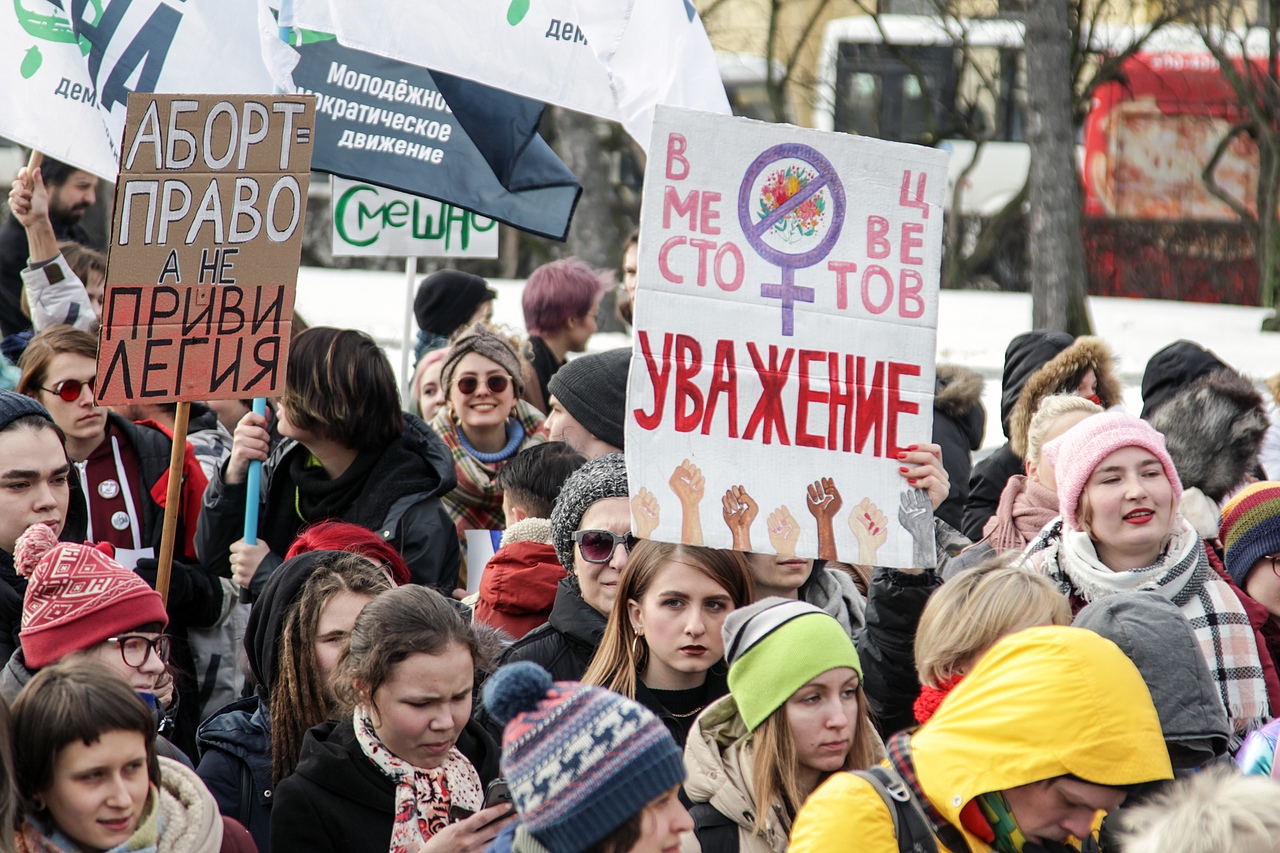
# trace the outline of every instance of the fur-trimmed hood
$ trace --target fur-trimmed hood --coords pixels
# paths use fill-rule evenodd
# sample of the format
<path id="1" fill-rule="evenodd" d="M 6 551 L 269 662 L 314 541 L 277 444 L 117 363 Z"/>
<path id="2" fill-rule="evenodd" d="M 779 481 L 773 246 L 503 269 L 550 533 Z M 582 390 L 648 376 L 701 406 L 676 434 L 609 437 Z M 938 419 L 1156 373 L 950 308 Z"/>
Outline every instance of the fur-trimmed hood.
<path id="1" fill-rule="evenodd" d="M 947 458 L 946 430 L 940 433 L 939 418 L 947 418 L 954 424 L 957 437 L 965 443 L 965 448 L 958 448 L 959 454 L 967 462 L 968 458 L 967 451 L 977 450 L 981 445 L 986 425 L 986 414 L 982 399 L 985 383 L 982 377 L 972 369 L 954 364 L 938 364 L 936 370 L 934 408 L 935 412 L 934 441 L 944 446 L 944 463 Z M 967 465 L 961 473 L 967 478 L 969 469 Z M 954 482 L 956 475 L 948 468 Z"/>
<path id="2" fill-rule="evenodd" d="M 1110 408 L 1122 402 L 1123 396 L 1122 386 L 1114 371 L 1111 350 L 1101 338 L 1083 335 L 1036 371 L 1025 384 L 1010 416 L 1008 436 L 1011 450 L 1020 458 L 1025 457 L 1027 430 L 1032 418 L 1045 397 L 1074 389 L 1088 369 L 1093 369 L 1096 377 L 1097 396 L 1103 408 Z"/>
<path id="3" fill-rule="evenodd" d="M 1196 487 L 1212 500 L 1220 503 L 1256 466 L 1261 445 L 1269 424 L 1262 396 L 1250 380 L 1229 368 L 1222 368 L 1199 378 L 1165 401 L 1149 418 L 1151 425 L 1165 436 L 1166 446 L 1173 460 L 1184 488 Z"/>

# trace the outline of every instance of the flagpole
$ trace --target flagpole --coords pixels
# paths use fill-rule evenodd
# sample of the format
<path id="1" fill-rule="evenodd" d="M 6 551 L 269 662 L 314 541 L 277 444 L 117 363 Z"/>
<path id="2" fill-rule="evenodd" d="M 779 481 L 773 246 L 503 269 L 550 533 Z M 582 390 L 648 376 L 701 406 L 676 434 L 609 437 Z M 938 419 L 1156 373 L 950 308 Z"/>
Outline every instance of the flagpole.
<path id="1" fill-rule="evenodd" d="M 406 390 L 406 403 L 413 395 L 415 390 L 410 387 L 412 379 L 411 368 L 414 364 L 412 357 L 414 346 L 414 327 L 415 323 L 414 304 L 416 291 L 415 282 L 417 271 L 417 257 L 409 256 L 405 261 L 406 298 L 401 359 L 401 374 L 403 386 Z"/>

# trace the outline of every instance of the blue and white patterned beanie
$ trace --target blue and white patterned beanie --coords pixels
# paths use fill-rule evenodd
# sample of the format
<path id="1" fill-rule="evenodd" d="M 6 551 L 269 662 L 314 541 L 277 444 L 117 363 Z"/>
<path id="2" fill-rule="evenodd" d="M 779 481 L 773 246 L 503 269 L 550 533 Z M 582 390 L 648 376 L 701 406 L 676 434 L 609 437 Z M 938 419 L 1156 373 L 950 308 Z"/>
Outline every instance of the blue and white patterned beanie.
<path id="1" fill-rule="evenodd" d="M 686 780 L 681 751 L 663 723 L 641 704 L 603 688 L 553 680 L 544 669 L 528 661 L 505 665 L 484 684 L 483 700 L 490 713 L 505 725 L 500 766 L 509 786 L 522 828 L 546 849 L 558 853 L 579 853 L 612 833 L 659 796 Z"/>

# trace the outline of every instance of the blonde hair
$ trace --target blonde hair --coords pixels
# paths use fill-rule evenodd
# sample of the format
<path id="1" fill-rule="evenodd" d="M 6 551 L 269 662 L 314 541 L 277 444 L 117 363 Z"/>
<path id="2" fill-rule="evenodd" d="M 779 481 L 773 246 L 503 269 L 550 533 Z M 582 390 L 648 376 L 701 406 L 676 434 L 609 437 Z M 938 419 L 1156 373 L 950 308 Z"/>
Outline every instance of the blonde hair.
<path id="1" fill-rule="evenodd" d="M 764 720 L 749 736 L 752 750 L 752 793 L 757 806 L 753 831 L 759 835 L 766 835 L 768 818 L 772 803 L 779 802 L 792 822 L 806 797 L 799 780 L 799 769 L 794 740 L 787 716 L 787 707 L 785 703 Z M 853 741 L 842 770 L 849 771 L 867 769 L 878 762 L 878 747 L 860 679 L 857 689 L 858 715 Z"/>
<path id="2" fill-rule="evenodd" d="M 1018 567 L 1013 561 L 1022 559 L 1020 555 L 992 559 L 954 576 L 929 598 L 919 622 L 914 646 L 916 666 L 921 683 L 935 688 L 970 669 L 978 657 L 1004 636 L 1034 626 L 1071 624 L 1071 612 L 1068 600 L 1049 579 Z"/>
<path id="3" fill-rule="evenodd" d="M 1214 769 L 1178 781 L 1142 805 L 1118 812 L 1126 853 L 1216 853 L 1229 850 L 1233 853 L 1274 853 L 1280 846 L 1280 787 L 1264 776 L 1243 776 L 1233 769 Z"/>
<path id="4" fill-rule="evenodd" d="M 1044 398 L 1037 409 L 1027 428 L 1025 460 L 1037 465 L 1040 461 L 1041 450 L 1046 438 L 1052 427 L 1061 416 L 1073 412 L 1084 412 L 1091 415 L 1105 412 L 1102 407 L 1085 398 L 1070 394 L 1054 394 Z"/>
<path id="5" fill-rule="evenodd" d="M 603 687 L 634 700 L 640 674 L 647 666 L 649 653 L 647 644 L 635 633 L 628 607 L 628 601 L 640 602 L 661 569 L 671 562 L 681 562 L 696 568 L 726 591 L 736 608 L 746 606 L 754 600 L 754 587 L 747 562 L 742 553 L 726 550 L 642 540 L 635 546 L 620 576 L 614 602 L 603 637 L 591 662 L 581 681 L 585 684 Z"/>

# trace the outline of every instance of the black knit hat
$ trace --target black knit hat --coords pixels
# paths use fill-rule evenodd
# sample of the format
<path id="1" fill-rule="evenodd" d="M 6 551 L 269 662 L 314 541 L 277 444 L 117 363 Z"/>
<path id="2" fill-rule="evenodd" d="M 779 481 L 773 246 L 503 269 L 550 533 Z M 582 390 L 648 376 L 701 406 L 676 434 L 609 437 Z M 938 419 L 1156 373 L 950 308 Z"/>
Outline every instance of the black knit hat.
<path id="1" fill-rule="evenodd" d="M 16 420 L 25 416 L 34 415 L 44 418 L 52 423 L 53 420 L 45 407 L 33 398 L 7 390 L 0 390 L 0 431 Z"/>
<path id="2" fill-rule="evenodd" d="M 571 360 L 553 375 L 549 384 L 549 391 L 566 411 L 596 438 L 621 450 L 624 446 L 627 384 L 632 353 L 631 348 L 619 348 L 605 352 L 586 355 Z"/>
<path id="3" fill-rule="evenodd" d="M 497 297 L 497 292 L 489 288 L 485 279 L 475 275 L 455 270 L 440 270 L 421 279 L 414 301 L 414 313 L 418 326 L 424 331 L 448 337 L 465 325 L 483 304 Z"/>

